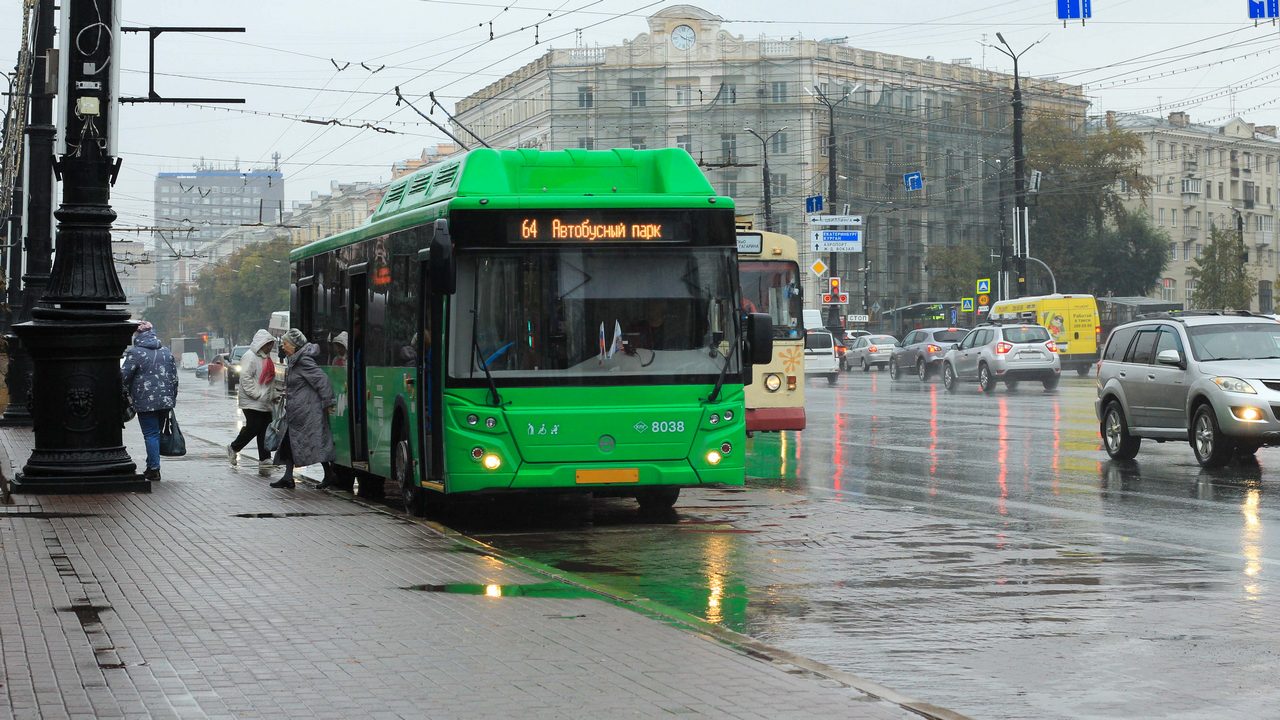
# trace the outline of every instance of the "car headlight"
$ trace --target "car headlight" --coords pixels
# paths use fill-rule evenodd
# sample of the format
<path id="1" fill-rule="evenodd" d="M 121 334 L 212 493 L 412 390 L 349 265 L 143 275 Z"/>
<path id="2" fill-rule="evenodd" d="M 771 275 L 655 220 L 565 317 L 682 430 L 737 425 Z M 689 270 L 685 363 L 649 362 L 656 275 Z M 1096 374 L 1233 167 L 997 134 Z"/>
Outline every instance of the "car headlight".
<path id="1" fill-rule="evenodd" d="M 1256 394 L 1256 390 L 1247 382 L 1240 378 L 1225 376 L 1213 377 L 1213 382 L 1224 391 L 1247 394 Z"/>
<path id="2" fill-rule="evenodd" d="M 764 379 L 765 388 L 770 392 L 775 392 L 779 391 L 782 385 L 782 379 L 780 375 L 771 373 L 766 375 Z"/>
<path id="3" fill-rule="evenodd" d="M 240 371 L 241 373 L 241 365 L 237 363 L 234 367 L 235 372 L 239 373 Z"/>

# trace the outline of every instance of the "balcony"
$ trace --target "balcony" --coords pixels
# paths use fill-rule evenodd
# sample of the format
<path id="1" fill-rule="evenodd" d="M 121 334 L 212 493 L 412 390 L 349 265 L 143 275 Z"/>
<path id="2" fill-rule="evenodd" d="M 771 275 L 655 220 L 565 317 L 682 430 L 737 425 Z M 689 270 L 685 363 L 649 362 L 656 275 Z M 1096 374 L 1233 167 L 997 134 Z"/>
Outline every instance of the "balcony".
<path id="1" fill-rule="evenodd" d="M 1184 241 L 1194 241 L 1200 239 L 1201 235 L 1199 226 L 1184 226 L 1183 231 L 1183 237 Z"/>
<path id="2" fill-rule="evenodd" d="M 1184 159 L 1182 162 L 1182 166 L 1183 172 L 1190 173 L 1194 173 L 1198 171 L 1198 160 L 1192 159 Z"/>

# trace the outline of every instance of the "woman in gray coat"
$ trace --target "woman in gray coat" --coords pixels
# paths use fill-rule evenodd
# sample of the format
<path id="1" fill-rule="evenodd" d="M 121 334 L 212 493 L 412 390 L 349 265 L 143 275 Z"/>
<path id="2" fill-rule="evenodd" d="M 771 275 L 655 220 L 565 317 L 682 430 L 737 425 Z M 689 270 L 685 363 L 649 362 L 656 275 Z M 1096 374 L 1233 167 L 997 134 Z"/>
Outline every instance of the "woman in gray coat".
<path id="1" fill-rule="evenodd" d="M 336 459 L 328 415 L 334 411 L 336 401 L 331 384 L 315 359 L 319 352 L 319 347 L 309 343 L 301 331 L 295 328 L 290 330 L 281 338 L 281 346 L 287 357 L 285 385 L 285 433 L 275 457 L 275 463 L 285 465 L 285 475 L 270 487 L 295 488 L 294 467 L 321 463 L 326 465 Z"/>

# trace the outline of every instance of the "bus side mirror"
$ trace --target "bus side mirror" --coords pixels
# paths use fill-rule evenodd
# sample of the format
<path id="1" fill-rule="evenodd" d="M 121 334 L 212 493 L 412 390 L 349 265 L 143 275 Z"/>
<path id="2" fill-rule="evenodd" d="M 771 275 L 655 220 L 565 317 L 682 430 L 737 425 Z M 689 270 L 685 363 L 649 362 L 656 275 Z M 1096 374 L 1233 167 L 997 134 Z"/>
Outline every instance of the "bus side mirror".
<path id="1" fill-rule="evenodd" d="M 773 353 L 772 320 L 771 315 L 764 313 L 748 313 L 747 318 L 747 331 L 748 357 L 751 365 L 771 363 Z"/>
<path id="2" fill-rule="evenodd" d="M 434 226 L 434 232 L 430 243 L 429 264 L 429 274 L 432 292 L 439 295 L 453 295 L 456 291 L 456 261 L 454 253 L 454 247 L 448 227 L 448 221 L 444 219 L 436 219 Z"/>

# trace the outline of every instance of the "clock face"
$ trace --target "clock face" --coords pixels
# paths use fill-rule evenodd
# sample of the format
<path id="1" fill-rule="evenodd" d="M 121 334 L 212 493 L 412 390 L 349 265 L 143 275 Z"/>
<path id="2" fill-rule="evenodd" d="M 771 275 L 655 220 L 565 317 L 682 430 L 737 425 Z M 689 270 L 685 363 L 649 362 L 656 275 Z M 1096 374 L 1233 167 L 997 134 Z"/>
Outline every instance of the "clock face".
<path id="1" fill-rule="evenodd" d="M 696 38 L 696 34 L 693 28 L 688 25 L 681 24 L 672 30 L 671 37 L 672 43 L 677 49 L 684 50 L 688 50 L 694 45 Z"/>

